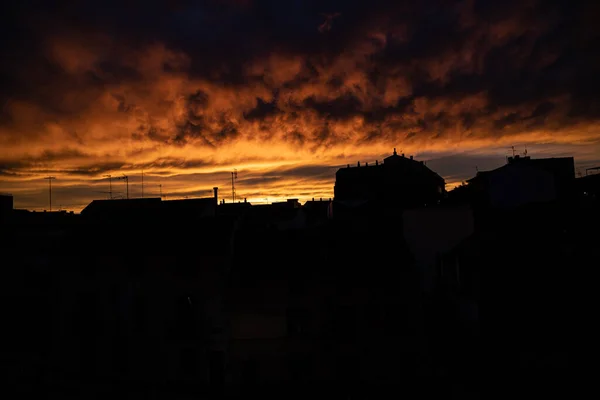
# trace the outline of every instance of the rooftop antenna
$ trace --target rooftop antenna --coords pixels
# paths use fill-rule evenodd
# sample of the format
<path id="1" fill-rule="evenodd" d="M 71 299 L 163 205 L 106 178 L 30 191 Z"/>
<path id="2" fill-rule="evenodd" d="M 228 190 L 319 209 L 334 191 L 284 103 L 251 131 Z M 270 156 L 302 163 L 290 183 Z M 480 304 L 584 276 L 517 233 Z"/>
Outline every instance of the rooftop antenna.
<path id="1" fill-rule="evenodd" d="M 515 155 L 515 148 L 516 147 L 512 146 L 511 145 L 512 153 L 513 159 Z"/>
<path id="2" fill-rule="evenodd" d="M 236 196 L 235 187 L 235 180 L 237 180 L 237 169 L 233 169 L 235 170 L 231 172 L 231 176 L 232 192 L 232 202 L 235 203 Z"/>
<path id="3" fill-rule="evenodd" d="M 109 178 L 109 197 L 112 201 L 113 198 L 112 193 L 112 177 L 109 173 L 108 175 L 104 175 L 104 176 Z"/>
<path id="4" fill-rule="evenodd" d="M 49 176 L 44 178 L 45 179 L 47 179 L 49 183 L 49 210 L 51 213 L 52 209 L 52 192 L 51 188 L 52 188 L 51 184 L 52 180 L 54 180 L 57 178 L 53 176 Z"/>
<path id="5" fill-rule="evenodd" d="M 128 175 L 127 177 L 124 173 L 122 177 L 118 177 L 115 179 L 120 180 L 124 180 L 126 183 L 126 199 L 129 199 L 128 181 Z"/>
<path id="6" fill-rule="evenodd" d="M 525 155 L 523 156 L 527 156 L 527 148 L 526 147 L 523 154 Z"/>

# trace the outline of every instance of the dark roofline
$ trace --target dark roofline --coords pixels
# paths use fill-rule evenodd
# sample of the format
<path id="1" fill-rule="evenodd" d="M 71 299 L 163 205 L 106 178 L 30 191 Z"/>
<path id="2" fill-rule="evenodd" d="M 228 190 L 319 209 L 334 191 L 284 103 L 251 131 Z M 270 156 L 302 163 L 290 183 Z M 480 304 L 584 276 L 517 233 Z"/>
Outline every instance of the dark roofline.
<path id="1" fill-rule="evenodd" d="M 82 209 L 80 213 L 84 214 L 89 211 L 90 208 L 97 207 L 101 204 L 111 204 L 116 205 L 140 203 L 160 204 L 162 198 L 153 198 L 150 197 L 146 198 L 122 199 L 96 199 L 91 201 L 87 206 Z"/>

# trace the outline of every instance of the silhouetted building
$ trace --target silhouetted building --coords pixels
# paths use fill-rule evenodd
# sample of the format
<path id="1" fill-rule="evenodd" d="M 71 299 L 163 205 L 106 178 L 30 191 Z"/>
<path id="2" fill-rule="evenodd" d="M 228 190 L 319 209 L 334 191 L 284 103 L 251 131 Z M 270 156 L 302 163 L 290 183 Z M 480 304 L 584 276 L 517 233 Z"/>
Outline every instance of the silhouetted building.
<path id="1" fill-rule="evenodd" d="M 13 210 L 13 196 L 9 194 L 0 194 L 0 223 L 1 223 L 7 220 L 11 214 Z"/>
<path id="2" fill-rule="evenodd" d="M 196 199 L 186 199 L 162 201 L 161 204 L 160 211 L 165 214 L 170 218 L 186 219 L 187 218 L 196 218 L 215 217 L 217 205 L 215 199 L 211 198 L 200 198 Z"/>
<path id="3" fill-rule="evenodd" d="M 306 214 L 298 200 L 299 199 L 289 199 L 284 202 L 277 202 L 270 204 L 266 204 L 254 205 L 249 208 L 243 223 L 255 229 L 264 230 L 288 230 L 301 229 L 306 226 Z"/>
<path id="4" fill-rule="evenodd" d="M 161 198 L 140 198 L 136 199 L 125 199 L 103 200 L 94 200 L 81 211 L 83 217 L 98 220 L 116 219 L 115 220 L 139 218 L 146 217 L 160 210 L 161 202 Z"/>
<path id="5" fill-rule="evenodd" d="M 600 172 L 595 174 L 588 175 L 576 179 L 576 188 L 578 196 L 583 196 L 588 199 L 597 200 L 600 198 Z"/>
<path id="6" fill-rule="evenodd" d="M 574 161 L 572 157 L 538 159 L 516 156 L 509 157 L 506 165 L 491 171 L 478 172 L 476 176 L 468 181 L 473 202 L 478 206 L 497 208 L 513 208 L 532 203 L 538 203 L 569 200 L 573 194 L 575 180 Z"/>
<path id="7" fill-rule="evenodd" d="M 307 201 L 303 206 L 303 210 L 305 211 L 307 218 L 307 225 L 312 226 L 320 225 L 324 224 L 333 218 L 333 203 L 331 199 L 323 200 L 324 199 L 314 200 Z"/>
<path id="8" fill-rule="evenodd" d="M 385 158 L 383 163 L 367 164 L 361 167 L 359 162 L 357 167 L 342 168 L 337 171 L 334 190 L 336 203 L 340 203 L 360 205 L 366 203 L 371 203 L 380 206 L 406 208 L 423 206 L 429 204 L 436 204 L 442 197 L 445 190 L 445 180 L 427 167 L 423 161 L 414 160 L 412 156 L 397 155 L 395 148 L 393 155 Z"/>
<path id="9" fill-rule="evenodd" d="M 467 206 L 441 206 L 437 207 L 426 207 L 404 211 L 402 225 L 404 238 L 413 256 L 420 275 L 422 288 L 426 292 L 430 292 L 433 285 L 436 265 L 442 254 L 449 251 L 474 232 L 474 218 L 472 210 Z"/>
<path id="10" fill-rule="evenodd" d="M 177 221 L 184 222 L 185 220 L 212 217 L 216 217 L 217 201 L 215 190 L 215 197 L 211 198 L 204 198 L 169 200 L 163 201 L 159 198 L 124 199 L 108 200 L 94 200 L 80 212 L 85 218 L 100 221 L 113 220 L 119 222 L 138 221 L 150 218 L 155 221 L 164 218 L 172 221 Z"/>
<path id="11" fill-rule="evenodd" d="M 217 211 L 219 215 L 224 215 L 237 217 L 241 217 L 245 216 L 248 211 L 253 205 L 245 200 L 238 203 L 227 203 L 223 200 L 218 206 Z"/>

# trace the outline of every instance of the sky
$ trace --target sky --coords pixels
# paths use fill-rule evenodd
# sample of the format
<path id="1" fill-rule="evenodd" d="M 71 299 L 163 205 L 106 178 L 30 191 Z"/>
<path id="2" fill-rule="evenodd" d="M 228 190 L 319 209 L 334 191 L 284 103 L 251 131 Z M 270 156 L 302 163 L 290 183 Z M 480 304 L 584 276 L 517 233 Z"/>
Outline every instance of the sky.
<path id="1" fill-rule="evenodd" d="M 415 157 L 445 178 L 449 189 L 480 171 L 501 166 L 513 151 L 535 157 L 574 156 L 578 173 L 600 164 L 600 95 L 599 2 L 550 0 L 456 1 L 445 0 L 397 1 L 305 0 L 106 1 L 66 0 L 52 2 L 23 0 L 0 5 L 0 191 L 14 194 L 15 208 L 48 209 L 48 176 L 53 176 L 53 207 L 78 211 L 93 199 L 108 198 L 110 174 L 114 197 L 125 195 L 125 181 L 116 177 L 129 176 L 129 197 L 140 197 L 143 170 L 145 196 L 165 195 L 168 199 L 212 196 L 212 187 L 219 186 L 221 198 L 231 202 L 231 172 L 237 170 L 236 193 L 254 203 L 288 199 L 332 198 L 336 168 L 383 159 L 394 151 Z"/>

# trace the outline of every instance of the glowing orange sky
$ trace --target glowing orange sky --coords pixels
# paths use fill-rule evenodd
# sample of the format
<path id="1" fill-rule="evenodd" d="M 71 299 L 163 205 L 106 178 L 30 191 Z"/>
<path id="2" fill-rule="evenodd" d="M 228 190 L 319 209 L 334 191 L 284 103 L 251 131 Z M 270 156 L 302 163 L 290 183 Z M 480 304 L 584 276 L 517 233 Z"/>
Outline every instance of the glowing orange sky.
<path id="1" fill-rule="evenodd" d="M 273 50 L 240 63 L 213 62 L 204 73 L 193 73 L 203 57 L 158 39 L 135 45 L 97 29 L 77 32 L 49 28 L 40 38 L 40 57 L 60 72 L 59 79 L 30 63 L 12 71 L 29 85 L 30 96 L 10 95 L 4 98 L 0 126 L 0 191 L 14 193 L 16 207 L 43 209 L 47 203 L 47 175 L 54 175 L 54 205 L 78 211 L 94 198 L 105 198 L 108 185 L 105 175 L 130 175 L 130 195 L 141 195 L 140 174 L 144 170 L 147 195 L 157 195 L 159 183 L 168 198 L 210 196 L 213 185 L 229 200 L 231 172 L 235 167 L 239 173 L 237 196 L 254 201 L 271 201 L 286 198 L 332 197 L 335 167 L 384 158 L 395 148 L 424 160 L 452 186 L 480 170 L 501 165 L 513 145 L 534 157 L 574 155 L 579 168 L 596 163 L 600 157 L 600 121 L 573 112 L 576 96 L 568 91 L 549 90 L 540 98 L 527 94 L 519 101 L 498 101 L 498 87 L 481 85 L 460 91 L 452 86 L 459 75 L 484 76 L 494 49 L 503 49 L 520 39 L 512 58 L 505 60 L 507 69 L 522 67 L 516 63 L 536 50 L 536 39 L 553 29 L 552 20 L 529 22 L 518 12 L 484 25 L 474 11 L 470 1 L 457 4 L 458 26 L 467 33 L 458 46 L 442 48 L 429 55 L 393 63 L 382 59 L 394 41 L 404 46 L 416 37 L 408 23 L 392 25 L 378 13 L 354 30 L 350 40 L 335 53 L 293 51 L 274 46 Z M 527 60 L 530 71 L 550 68 L 561 53 L 549 50 Z M 343 24 L 343 14 L 332 23 L 331 35 L 335 35 L 336 24 Z M 124 192 L 123 182 L 113 182 L 114 192 Z M 251 2 L 234 2 L 235 7 L 251 7 Z M 243 79 L 233 82 L 226 77 L 234 73 Z M 320 31 L 315 40 L 328 40 Z M 441 88 L 436 91 L 422 89 L 431 86 Z"/>

